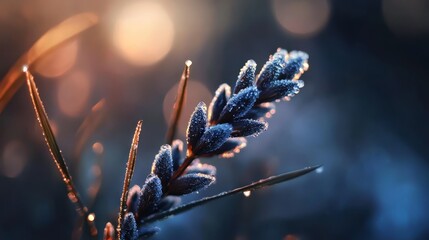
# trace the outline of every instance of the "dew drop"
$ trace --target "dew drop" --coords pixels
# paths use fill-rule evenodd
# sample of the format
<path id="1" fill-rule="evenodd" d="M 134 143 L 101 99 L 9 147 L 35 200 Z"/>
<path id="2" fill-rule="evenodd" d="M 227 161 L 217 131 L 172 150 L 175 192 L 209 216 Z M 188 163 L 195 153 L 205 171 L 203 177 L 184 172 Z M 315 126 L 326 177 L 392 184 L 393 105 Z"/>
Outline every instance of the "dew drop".
<path id="1" fill-rule="evenodd" d="M 24 73 L 28 71 L 28 65 L 23 65 L 22 68 L 22 70 Z"/>
<path id="2" fill-rule="evenodd" d="M 251 195 L 251 191 L 244 191 L 243 193 L 245 197 L 249 197 Z"/>
<path id="3" fill-rule="evenodd" d="M 297 85 L 299 88 L 303 88 L 305 84 L 304 85 L 304 81 L 300 80 L 297 81 Z"/>
<path id="4" fill-rule="evenodd" d="M 316 169 L 316 173 L 320 173 L 319 174 L 323 172 L 324 170 L 324 168 L 322 167 L 320 167 Z"/>
<path id="5" fill-rule="evenodd" d="M 90 213 L 87 217 L 88 221 L 93 222 L 95 219 L 95 214 L 94 213 Z"/>

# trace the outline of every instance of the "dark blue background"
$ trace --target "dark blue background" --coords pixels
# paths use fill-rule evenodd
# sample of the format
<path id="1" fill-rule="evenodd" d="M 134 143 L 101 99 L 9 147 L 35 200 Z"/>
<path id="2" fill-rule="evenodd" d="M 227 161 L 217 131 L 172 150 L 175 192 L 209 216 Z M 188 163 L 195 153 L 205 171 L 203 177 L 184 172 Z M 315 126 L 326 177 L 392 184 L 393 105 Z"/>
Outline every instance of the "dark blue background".
<path id="1" fill-rule="evenodd" d="M 57 81 L 34 74 L 50 118 L 55 121 L 59 129 L 58 140 L 84 198 L 88 203 L 88 196 L 82 189 L 87 188 L 91 181 L 90 167 L 95 157 L 90 145 L 97 140 L 104 144 L 103 183 L 94 209 L 98 228 L 101 232 L 105 223 L 116 219 L 124 171 L 132 134 L 137 120 L 144 119 L 137 165 L 133 183 L 141 185 L 150 170 L 150 164 L 163 141 L 166 128 L 162 110 L 164 95 L 178 81 L 185 59 L 193 60 L 191 76 L 204 84 L 213 93 L 222 82 L 233 84 L 240 69 L 247 59 L 253 58 L 260 67 L 277 47 L 307 51 L 310 56 L 310 70 L 302 76 L 307 86 L 290 102 L 277 104 L 277 112 L 271 120 L 269 130 L 257 138 L 250 138 L 247 147 L 233 159 L 210 159 L 206 161 L 217 166 L 218 172 L 217 184 L 199 194 L 185 197 L 184 202 L 234 188 L 268 176 L 316 164 L 323 164 L 323 172 L 310 174 L 290 182 L 252 193 L 250 197 L 237 196 L 212 203 L 156 224 L 163 229 L 154 239 L 429 239 L 429 227 L 428 96 L 429 30 L 425 24 L 419 31 L 404 34 L 389 27 L 383 14 L 383 1 L 329 1 L 331 9 L 328 22 L 319 32 L 309 36 L 298 36 L 284 30 L 276 21 L 269 1 L 209 1 L 203 4 L 211 13 L 210 35 L 198 51 L 193 50 L 194 29 L 178 23 L 176 32 L 190 43 L 185 45 L 173 44 L 171 53 L 158 63 L 149 67 L 132 67 L 112 52 L 102 27 L 97 27 L 81 35 L 78 63 L 73 68 L 85 68 L 90 72 L 94 82 L 87 110 L 101 98 L 106 98 L 107 114 L 84 148 L 80 168 L 76 167 L 73 151 L 76 143 L 75 134 L 84 117 L 70 118 L 60 112 L 56 103 Z M 28 158 L 22 172 L 13 178 L 0 174 L 0 239 L 69 239 L 76 220 L 74 208 L 67 198 L 64 186 L 47 150 L 36 124 L 27 89 L 22 87 L 0 116 L 0 157 L 9 141 L 20 141 Z M 48 29 L 69 16 L 84 11 L 96 11 L 103 19 L 111 2 L 81 1 L 58 3 L 54 1 L 14 1 L 2 0 L 0 7 L 0 75 L 4 76 L 13 63 Z M 196 2 L 173 3 L 162 1 L 166 8 L 194 21 L 207 21 L 204 17 L 193 19 Z M 419 8 L 429 10 L 427 2 L 414 0 L 408 4 L 422 3 Z M 110 69 L 112 61 L 117 65 L 114 71 Z"/>

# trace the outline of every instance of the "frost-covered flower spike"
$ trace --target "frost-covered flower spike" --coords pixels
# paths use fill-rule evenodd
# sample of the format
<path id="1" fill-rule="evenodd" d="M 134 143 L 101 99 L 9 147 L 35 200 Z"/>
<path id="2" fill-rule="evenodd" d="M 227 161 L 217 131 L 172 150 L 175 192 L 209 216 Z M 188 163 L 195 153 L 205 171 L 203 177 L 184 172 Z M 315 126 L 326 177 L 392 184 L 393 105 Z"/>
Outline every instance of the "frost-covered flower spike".
<path id="1" fill-rule="evenodd" d="M 151 227 L 145 223 L 144 219 L 159 212 L 168 210 L 180 204 L 180 196 L 202 190 L 215 182 L 216 167 L 202 163 L 198 158 L 215 156 L 230 157 L 245 147 L 247 142 L 244 137 L 251 136 L 256 136 L 268 128 L 267 118 L 274 114 L 275 110 L 274 102 L 295 96 L 305 84 L 298 78 L 308 69 L 308 54 L 296 50 L 289 53 L 283 49 L 278 49 L 268 60 L 256 76 L 256 61 L 248 60 L 240 71 L 233 90 L 227 83 L 219 86 L 207 110 L 206 104 L 202 102 L 197 105 L 189 120 L 186 136 L 187 149 L 185 154 L 182 141 L 175 139 L 171 145 L 163 145 L 154 160 L 151 172 L 142 187 L 135 186 L 130 189 L 127 204 L 127 214 L 122 223 L 124 227 L 120 240 L 134 240 L 152 236 L 160 229 Z"/>

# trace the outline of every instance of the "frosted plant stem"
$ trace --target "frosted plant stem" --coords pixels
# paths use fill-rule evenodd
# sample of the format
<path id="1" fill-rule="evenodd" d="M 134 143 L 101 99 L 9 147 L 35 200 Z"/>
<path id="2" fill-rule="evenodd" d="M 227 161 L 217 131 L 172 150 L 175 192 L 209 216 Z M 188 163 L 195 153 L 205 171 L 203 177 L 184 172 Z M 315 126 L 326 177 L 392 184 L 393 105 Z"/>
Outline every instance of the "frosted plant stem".
<path id="1" fill-rule="evenodd" d="M 97 236 L 97 230 L 94 221 L 87 220 L 88 212 L 88 208 L 84 204 L 81 199 L 80 195 L 75 187 L 70 174 L 67 166 L 56 140 L 49 122 L 49 120 L 42 102 L 40 97 L 33 77 L 29 71 L 27 66 L 23 66 L 23 71 L 25 72 L 30 95 L 36 115 L 38 121 L 42 129 L 45 140 L 52 157 L 62 177 L 63 181 L 66 185 L 67 190 L 70 201 L 75 204 L 76 210 L 79 214 L 86 219 L 89 227 L 90 234 L 93 238 Z"/>
<path id="2" fill-rule="evenodd" d="M 118 239 L 120 239 L 121 233 L 121 227 L 122 221 L 124 218 L 127 208 L 126 204 L 129 190 L 130 183 L 132 178 L 135 166 L 137 150 L 138 149 L 139 137 L 141 131 L 142 121 L 140 120 L 137 125 L 132 141 L 129 155 L 126 168 L 126 173 L 125 173 L 123 189 L 120 201 L 120 207 L 118 217 L 117 235 Z"/>
<path id="3" fill-rule="evenodd" d="M 290 172 L 260 180 L 251 184 L 231 190 L 232 191 L 223 192 L 214 196 L 209 197 L 194 201 L 184 205 L 165 211 L 151 215 L 141 221 L 147 224 L 153 222 L 161 220 L 170 216 L 176 215 L 192 209 L 198 206 L 200 206 L 209 202 L 223 198 L 232 195 L 249 191 L 257 190 L 257 189 L 276 184 L 296 178 L 311 172 L 322 166 L 319 165 L 317 166 L 313 166 Z"/>

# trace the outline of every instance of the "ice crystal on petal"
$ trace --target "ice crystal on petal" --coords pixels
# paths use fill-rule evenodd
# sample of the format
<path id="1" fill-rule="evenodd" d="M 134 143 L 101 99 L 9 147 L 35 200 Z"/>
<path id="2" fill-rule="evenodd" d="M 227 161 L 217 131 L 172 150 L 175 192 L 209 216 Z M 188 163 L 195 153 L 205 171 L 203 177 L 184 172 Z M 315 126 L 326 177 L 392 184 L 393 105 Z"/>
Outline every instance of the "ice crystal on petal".
<path id="1" fill-rule="evenodd" d="M 219 123 L 226 123 L 243 116 L 252 108 L 256 101 L 259 95 L 259 91 L 256 87 L 252 86 L 242 90 L 237 94 L 230 98 L 223 110 L 221 114 L 219 119 Z"/>
<path id="2" fill-rule="evenodd" d="M 261 89 L 265 88 L 266 84 L 267 84 L 278 79 L 279 75 L 282 73 L 283 69 L 286 65 L 287 51 L 283 49 L 278 49 L 276 53 L 269 58 L 269 59 L 265 64 L 258 75 L 256 81 L 256 83 L 259 89 Z"/>
<path id="3" fill-rule="evenodd" d="M 241 70 L 240 71 L 234 90 L 234 94 L 236 94 L 242 90 L 248 87 L 253 86 L 255 79 L 255 73 L 257 64 L 256 64 L 254 60 L 248 60 Z"/>

